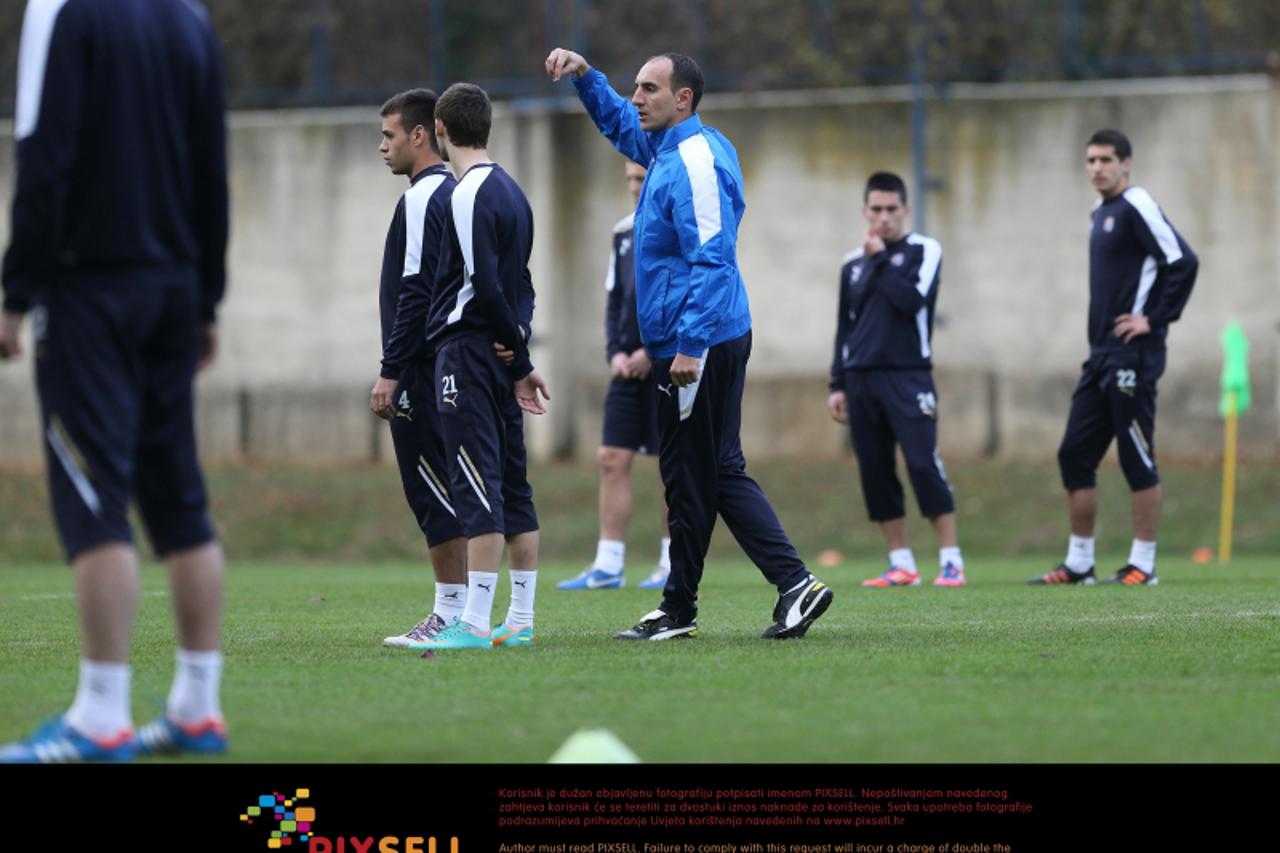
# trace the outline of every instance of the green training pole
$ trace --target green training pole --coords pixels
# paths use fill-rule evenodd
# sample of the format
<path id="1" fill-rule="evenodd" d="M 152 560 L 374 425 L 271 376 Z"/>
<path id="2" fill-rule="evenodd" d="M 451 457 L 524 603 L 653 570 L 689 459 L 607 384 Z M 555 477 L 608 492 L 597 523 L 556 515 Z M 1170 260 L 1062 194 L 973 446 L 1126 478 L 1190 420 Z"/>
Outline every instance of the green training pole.
<path id="1" fill-rule="evenodd" d="M 1223 489 L 1220 520 L 1219 561 L 1221 565 L 1228 565 L 1231 556 L 1234 508 L 1236 488 L 1238 431 L 1239 415 L 1249 408 L 1251 399 L 1247 362 L 1248 342 L 1238 322 L 1231 322 L 1224 330 L 1222 337 L 1224 356 L 1220 403 L 1220 414 L 1225 419 L 1223 474 Z"/>

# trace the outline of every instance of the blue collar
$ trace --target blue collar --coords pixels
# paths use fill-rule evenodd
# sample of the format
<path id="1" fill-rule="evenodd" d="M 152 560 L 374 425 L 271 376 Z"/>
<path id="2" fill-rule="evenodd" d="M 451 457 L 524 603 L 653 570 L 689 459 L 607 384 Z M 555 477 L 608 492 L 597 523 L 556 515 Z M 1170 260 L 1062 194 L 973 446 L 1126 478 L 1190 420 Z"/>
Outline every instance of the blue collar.
<path id="1" fill-rule="evenodd" d="M 660 153 L 674 148 L 687 139 L 701 132 L 703 128 L 700 118 L 697 114 L 693 114 L 687 119 L 666 130 L 651 135 L 654 146 Z"/>
<path id="2" fill-rule="evenodd" d="M 411 186 L 414 185 L 429 174 L 441 174 L 445 173 L 445 167 L 442 163 L 427 167 L 418 173 L 411 178 Z"/>

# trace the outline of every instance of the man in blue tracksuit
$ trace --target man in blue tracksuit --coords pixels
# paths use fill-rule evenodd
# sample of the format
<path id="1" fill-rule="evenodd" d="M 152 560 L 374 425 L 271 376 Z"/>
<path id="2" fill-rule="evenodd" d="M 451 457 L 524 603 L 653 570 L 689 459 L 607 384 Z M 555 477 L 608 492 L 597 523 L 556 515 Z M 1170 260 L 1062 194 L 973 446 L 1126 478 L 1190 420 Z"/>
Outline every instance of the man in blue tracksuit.
<path id="1" fill-rule="evenodd" d="M 661 442 L 660 466 L 669 508 L 672 568 L 661 606 L 616 638 L 650 640 L 696 636 L 697 591 L 717 513 L 723 516 L 738 542 L 778 591 L 772 624 L 764 632 L 765 638 L 800 638 L 834 598 L 830 589 L 807 572 L 760 487 L 747 475 L 740 442 L 741 400 L 751 342 L 751 322 L 746 291 L 736 260 L 736 230 L 744 212 L 743 181 L 735 148 L 720 132 L 703 125 L 695 112 L 704 87 L 700 69 L 689 57 L 672 53 L 653 57 L 639 70 L 630 104 L 611 89 L 605 76 L 572 51 L 557 48 L 546 59 L 546 70 L 555 81 L 570 74 L 580 99 L 600 131 L 626 156 L 649 169 L 635 215 L 636 298 L 641 337 L 654 362 Z"/>

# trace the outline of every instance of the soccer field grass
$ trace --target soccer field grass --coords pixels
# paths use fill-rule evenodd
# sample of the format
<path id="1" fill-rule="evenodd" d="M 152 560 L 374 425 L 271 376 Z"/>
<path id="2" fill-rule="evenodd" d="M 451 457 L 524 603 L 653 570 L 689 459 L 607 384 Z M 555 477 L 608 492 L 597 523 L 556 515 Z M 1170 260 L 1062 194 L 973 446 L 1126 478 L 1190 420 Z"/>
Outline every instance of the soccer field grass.
<path id="1" fill-rule="evenodd" d="M 647 762 L 917 762 L 1278 761 L 1280 752 L 1280 586 L 1275 559 L 1249 556 L 1226 568 L 1162 559 L 1160 587 L 1029 588 L 1021 582 L 1044 564 L 969 557 L 969 588 L 864 590 L 857 583 L 875 567 L 844 564 L 821 573 L 838 595 L 833 606 L 802 641 L 768 642 L 757 638 L 768 621 L 774 595 L 748 563 L 711 563 L 704 580 L 699 639 L 658 643 L 622 643 L 609 638 L 658 603 L 655 593 L 633 589 L 569 593 L 553 588 L 573 567 L 544 567 L 540 577 L 537 644 L 532 649 L 444 653 L 432 659 L 380 646 L 382 636 L 404 631 L 422 615 L 429 589 L 424 569 L 404 564 L 235 563 L 229 574 L 223 695 L 236 761 L 542 762 L 578 728 L 608 728 Z M 0 672 L 0 742 L 24 736 L 37 721 L 68 704 L 74 690 L 77 641 L 70 574 L 56 564 L 6 567 L 0 618 L 5 665 Z M 135 642 L 134 713 L 140 723 L 161 707 L 172 671 L 172 624 L 162 572 L 147 568 Z M 506 577 L 495 613 L 505 613 Z"/>

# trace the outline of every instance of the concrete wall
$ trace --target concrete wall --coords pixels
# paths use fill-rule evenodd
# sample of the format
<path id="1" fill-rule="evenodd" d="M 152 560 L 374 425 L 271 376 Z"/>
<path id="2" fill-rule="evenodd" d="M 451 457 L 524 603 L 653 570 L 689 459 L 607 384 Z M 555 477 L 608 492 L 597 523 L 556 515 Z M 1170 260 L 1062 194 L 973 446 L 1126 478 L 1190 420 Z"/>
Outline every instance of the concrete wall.
<path id="1" fill-rule="evenodd" d="M 1222 429 L 1216 415 L 1221 329 L 1231 318 L 1241 320 L 1252 343 L 1255 408 L 1243 422 L 1242 443 L 1249 453 L 1274 453 L 1280 440 L 1277 394 L 1280 156 L 1277 90 L 1265 77 L 1014 86 L 956 86 L 929 107 L 928 162 L 936 187 L 912 200 L 945 250 L 935 345 L 944 453 L 1049 456 L 1055 449 L 1086 342 L 1088 214 L 1094 195 L 1083 175 L 1082 143 L 1098 126 L 1121 126 L 1135 142 L 1135 181 L 1148 188 L 1203 260 L 1199 283 L 1183 320 L 1172 328 L 1169 369 L 1161 386 L 1158 446 L 1167 454 L 1216 454 Z M 232 122 L 233 237 L 222 357 L 200 381 L 202 438 L 206 456 L 270 458 L 316 464 L 390 457 L 384 429 L 365 409 L 378 364 L 377 279 L 385 230 L 404 180 L 388 175 L 379 156 L 376 108 L 240 114 Z M 747 180 L 748 209 L 738 245 L 756 322 L 744 441 L 749 455 L 835 455 L 845 440 L 823 411 L 841 257 L 861 235 L 860 192 L 867 173 L 884 168 L 910 175 L 909 93 L 892 88 L 707 97 L 703 116 L 737 144 Z M 594 454 L 606 373 L 602 342 L 603 280 L 611 225 L 627 210 L 621 158 L 600 140 L 574 100 L 537 110 L 498 109 L 490 151 L 522 184 L 534 208 L 537 226 L 532 273 L 538 290 L 534 358 L 552 383 L 551 414 L 528 421 L 535 454 Z M 0 465 L 38 465 L 39 446 L 28 365 L 0 367 Z M 12 144 L 0 144 L 0 195 L 11 195 Z M 0 236 L 8 237 L 8 205 L 0 213 Z"/>

